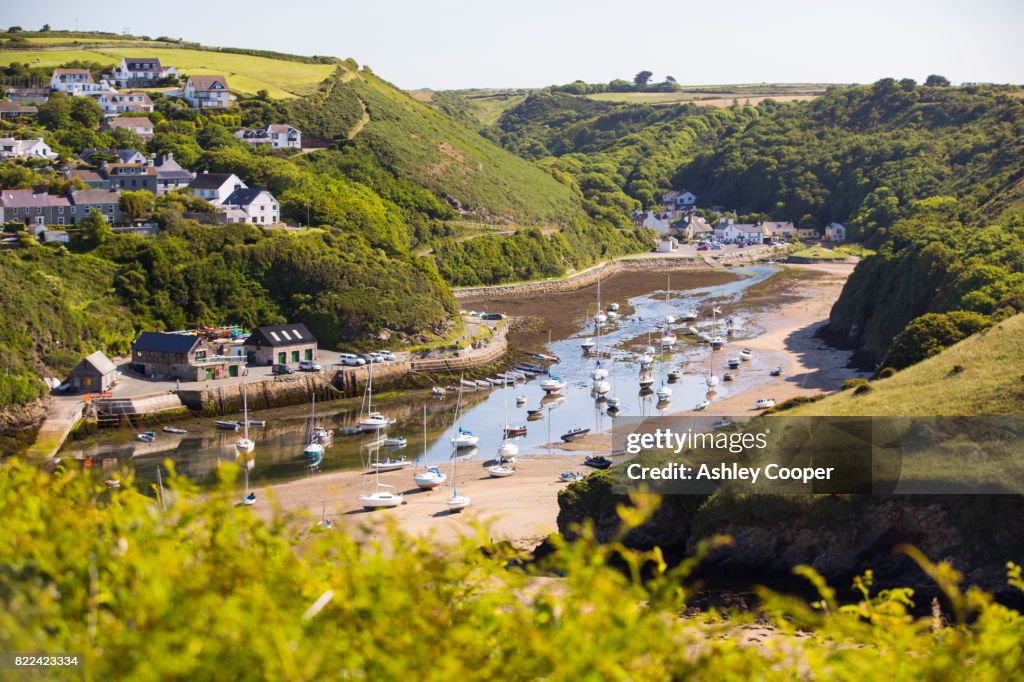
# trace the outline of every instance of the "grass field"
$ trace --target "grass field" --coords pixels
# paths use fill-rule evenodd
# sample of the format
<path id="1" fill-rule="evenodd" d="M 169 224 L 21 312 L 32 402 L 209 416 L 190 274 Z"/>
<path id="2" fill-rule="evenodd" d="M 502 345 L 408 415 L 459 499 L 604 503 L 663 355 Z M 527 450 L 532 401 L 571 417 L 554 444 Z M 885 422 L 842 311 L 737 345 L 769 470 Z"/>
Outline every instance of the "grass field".
<path id="1" fill-rule="evenodd" d="M 761 101 L 770 98 L 779 101 L 800 101 L 811 100 L 824 93 L 828 84 L 739 84 L 737 85 L 691 86 L 677 92 L 654 92 L 650 93 L 616 92 L 598 93 L 584 96 L 599 101 L 644 104 L 657 104 L 692 103 L 704 106 L 726 107 L 731 105 L 734 100 L 741 104 L 755 105 Z"/>
<path id="2" fill-rule="evenodd" d="M 784 415 L 825 415 L 848 416 L 892 415 L 915 416 L 940 415 L 1024 415 L 1024 377 L 1021 373 L 1020 339 L 1024 333 L 1024 315 L 1017 315 L 988 330 L 970 337 L 935 356 L 899 372 L 891 377 L 871 382 L 871 391 L 857 395 L 848 390 L 816 402 L 785 411 Z"/>
<path id="3" fill-rule="evenodd" d="M 231 90 L 251 95 L 265 88 L 272 98 L 285 99 L 309 94 L 338 67 L 330 64 L 311 64 L 277 60 L 263 57 L 189 49 L 160 47 L 152 47 L 142 47 L 40 50 L 12 50 L 0 51 L 0 65 L 15 62 L 28 63 L 35 66 L 54 67 L 76 60 L 84 60 L 111 65 L 119 62 L 122 56 L 135 57 L 150 56 L 159 58 L 163 64 L 174 66 L 186 74 L 222 74 L 227 77 Z"/>

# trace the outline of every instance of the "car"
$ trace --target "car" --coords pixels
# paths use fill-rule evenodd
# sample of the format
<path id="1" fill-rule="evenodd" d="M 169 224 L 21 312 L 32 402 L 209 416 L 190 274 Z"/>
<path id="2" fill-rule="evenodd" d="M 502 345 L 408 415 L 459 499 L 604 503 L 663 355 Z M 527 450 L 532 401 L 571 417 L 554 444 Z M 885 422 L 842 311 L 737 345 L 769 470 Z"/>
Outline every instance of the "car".
<path id="1" fill-rule="evenodd" d="M 711 248 L 710 247 L 706 245 L 701 245 L 697 247 L 697 251 L 707 251 Z"/>
<path id="2" fill-rule="evenodd" d="M 377 363 L 384 362 L 384 357 L 380 353 L 376 352 L 371 352 L 366 355 L 369 355 L 373 362 Z"/>
<path id="3" fill-rule="evenodd" d="M 272 368 L 272 375 L 287 375 L 294 374 L 295 370 L 288 366 L 283 364 L 275 364 Z"/>
<path id="4" fill-rule="evenodd" d="M 361 366 L 366 364 L 366 361 L 358 355 L 350 353 L 339 353 L 339 363 L 346 366 Z"/>
<path id="5" fill-rule="evenodd" d="M 381 356 L 385 361 L 394 361 L 398 359 L 395 354 L 390 351 L 386 350 L 381 350 L 376 353 Z"/>
<path id="6" fill-rule="evenodd" d="M 361 353 L 357 356 L 364 361 L 364 364 L 371 364 L 377 362 L 381 362 L 380 358 L 375 359 L 372 353 Z"/>
<path id="7" fill-rule="evenodd" d="M 710 248 L 716 250 L 721 250 L 725 247 L 721 244 L 715 243 L 717 244 L 713 244 Z"/>
<path id="8" fill-rule="evenodd" d="M 298 368 L 300 371 L 313 372 L 318 372 L 322 371 L 322 367 L 318 364 L 312 361 L 308 360 L 303 360 L 298 363 Z"/>
<path id="9" fill-rule="evenodd" d="M 504 317 L 504 315 L 500 313 L 486 313 L 482 315 L 482 319 L 491 321 L 502 320 Z"/>

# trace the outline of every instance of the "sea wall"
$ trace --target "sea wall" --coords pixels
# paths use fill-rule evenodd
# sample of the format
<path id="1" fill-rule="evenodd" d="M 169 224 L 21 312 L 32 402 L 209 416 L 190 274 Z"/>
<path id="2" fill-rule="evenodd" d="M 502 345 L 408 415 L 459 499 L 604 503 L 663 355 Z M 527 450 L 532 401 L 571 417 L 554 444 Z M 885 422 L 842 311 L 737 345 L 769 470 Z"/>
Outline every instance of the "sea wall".
<path id="1" fill-rule="evenodd" d="M 319 400 L 329 400 L 343 397 L 327 378 L 319 374 L 292 374 L 259 381 L 245 383 L 249 410 L 267 409 L 305 403 L 315 394 Z M 181 390 L 176 392 L 181 401 L 190 411 L 207 416 L 216 416 L 239 413 L 242 409 L 242 384 L 238 383 L 195 390 Z"/>

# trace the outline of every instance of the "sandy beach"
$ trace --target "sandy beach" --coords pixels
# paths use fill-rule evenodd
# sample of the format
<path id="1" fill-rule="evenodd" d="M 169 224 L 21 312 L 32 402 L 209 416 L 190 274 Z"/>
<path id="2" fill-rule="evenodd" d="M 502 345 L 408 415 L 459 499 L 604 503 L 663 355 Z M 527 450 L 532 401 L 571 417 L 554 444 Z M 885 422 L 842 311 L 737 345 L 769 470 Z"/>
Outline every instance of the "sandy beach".
<path id="1" fill-rule="evenodd" d="M 418 536 L 430 535 L 439 543 L 453 542 L 474 530 L 475 524 L 485 524 L 493 541 L 509 541 L 519 548 L 530 549 L 556 529 L 558 491 L 567 485 L 558 479 L 562 471 L 586 471 L 582 451 L 606 450 L 610 445 L 610 434 L 594 434 L 570 444 L 556 444 L 554 454 L 547 454 L 544 446 L 520 453 L 515 476 L 491 479 L 480 461 L 470 461 L 458 466 L 459 491 L 473 499 L 470 507 L 460 514 L 450 514 L 445 503 L 450 493 L 447 487 L 425 493 L 413 485 L 411 468 L 380 474 L 381 483 L 392 486 L 392 492 L 404 492 L 405 504 L 394 509 L 369 512 L 362 510 L 357 499 L 361 489 L 373 489 L 374 477 L 351 471 L 328 473 L 257 489 L 258 502 L 253 511 L 268 519 L 276 506 L 287 511 L 305 510 L 316 519 L 323 515 L 341 527 L 368 540 L 385 540 L 388 520 L 396 521 L 403 530 Z M 757 324 L 764 332 L 741 343 L 755 352 L 755 362 L 743 369 L 746 384 L 735 395 L 713 401 L 707 413 L 725 415 L 752 413 L 755 399 L 766 396 L 781 402 L 795 396 L 835 391 L 845 379 L 861 375 L 847 368 L 850 352 L 831 349 L 813 335 L 828 319 L 829 312 L 853 266 L 845 263 L 792 266 L 817 273 L 812 279 L 801 279 L 787 294 L 787 302 L 757 315 Z M 769 368 L 780 365 L 785 369 L 783 377 L 769 377 Z M 726 351 L 715 354 L 723 361 L 732 354 Z M 676 414 L 691 414 L 684 409 Z"/>

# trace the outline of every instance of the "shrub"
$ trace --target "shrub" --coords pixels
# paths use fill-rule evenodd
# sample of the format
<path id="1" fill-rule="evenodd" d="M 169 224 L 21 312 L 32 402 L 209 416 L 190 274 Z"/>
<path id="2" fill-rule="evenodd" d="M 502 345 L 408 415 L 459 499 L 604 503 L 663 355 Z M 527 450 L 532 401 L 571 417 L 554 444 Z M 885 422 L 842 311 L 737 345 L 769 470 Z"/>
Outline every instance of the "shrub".
<path id="1" fill-rule="evenodd" d="M 852 378 L 844 381 L 842 385 L 840 390 L 844 390 L 842 391 L 853 389 L 855 390 L 861 387 L 870 385 L 866 379 L 860 378 Z"/>
<path id="2" fill-rule="evenodd" d="M 853 393 L 856 396 L 865 394 L 870 392 L 874 389 L 869 383 L 865 382 L 865 383 L 854 388 Z"/>

